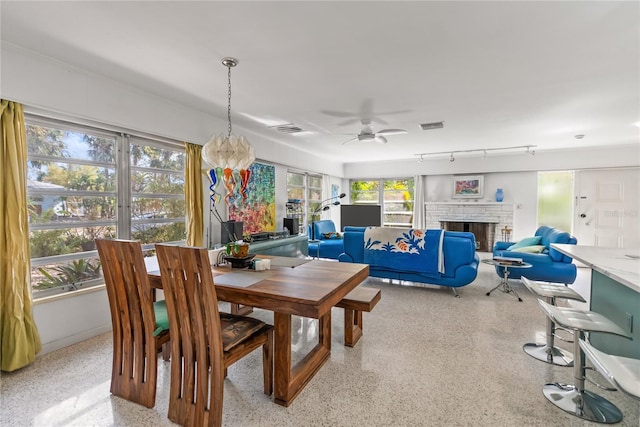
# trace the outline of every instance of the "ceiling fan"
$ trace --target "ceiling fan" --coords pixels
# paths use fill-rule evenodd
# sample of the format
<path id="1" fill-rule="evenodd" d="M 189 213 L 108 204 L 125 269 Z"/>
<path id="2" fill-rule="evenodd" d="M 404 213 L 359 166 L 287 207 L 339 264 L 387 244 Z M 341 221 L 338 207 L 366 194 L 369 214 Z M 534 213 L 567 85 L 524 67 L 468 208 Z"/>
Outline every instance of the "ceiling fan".
<path id="1" fill-rule="evenodd" d="M 371 124 L 371 120 L 367 119 L 361 119 L 362 129 L 359 133 L 352 138 L 342 143 L 343 145 L 353 141 L 372 142 L 376 142 L 386 144 L 388 139 L 385 136 L 401 134 L 407 133 L 407 131 L 403 129 L 384 129 L 377 132 L 374 132 Z"/>
<path id="2" fill-rule="evenodd" d="M 411 110 L 390 111 L 374 113 L 373 100 L 369 98 L 363 101 L 358 112 L 351 112 L 327 110 L 322 110 L 323 113 L 334 117 L 346 118 L 347 120 L 337 124 L 340 126 L 344 126 L 367 120 L 370 122 L 375 122 L 384 125 L 388 123 L 379 116 L 386 115 L 402 114 L 408 112 Z"/>

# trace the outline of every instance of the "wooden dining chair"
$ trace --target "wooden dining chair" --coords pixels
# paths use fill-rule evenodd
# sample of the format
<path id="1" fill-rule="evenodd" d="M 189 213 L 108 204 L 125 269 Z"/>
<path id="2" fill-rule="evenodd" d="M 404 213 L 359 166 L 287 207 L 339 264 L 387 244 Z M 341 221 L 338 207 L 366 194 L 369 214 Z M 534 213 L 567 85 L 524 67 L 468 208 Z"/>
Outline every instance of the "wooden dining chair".
<path id="1" fill-rule="evenodd" d="M 110 390 L 112 394 L 151 408 L 155 405 L 157 374 L 157 354 L 164 345 L 163 357 L 168 361 L 169 341 L 168 320 L 164 301 L 154 303 L 140 243 L 135 241 L 95 239 L 103 271 L 111 313 L 113 333 L 113 351 L 111 385 Z"/>
<path id="2" fill-rule="evenodd" d="M 171 338 L 171 379 L 168 418 L 176 423 L 187 426 L 220 426 L 222 421 L 223 387 L 227 367 L 262 346 L 264 393 L 271 396 L 273 389 L 273 327 L 257 319 L 219 312 L 215 287 L 207 249 L 201 248 L 170 246 L 157 244 L 156 248 L 168 313 Z"/>

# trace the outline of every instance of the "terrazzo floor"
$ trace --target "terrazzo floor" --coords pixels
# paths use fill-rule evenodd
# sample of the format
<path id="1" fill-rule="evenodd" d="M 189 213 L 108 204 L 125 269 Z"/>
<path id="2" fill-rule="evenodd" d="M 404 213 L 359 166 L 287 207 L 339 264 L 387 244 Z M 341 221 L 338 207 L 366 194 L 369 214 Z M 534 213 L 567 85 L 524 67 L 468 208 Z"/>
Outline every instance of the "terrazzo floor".
<path id="1" fill-rule="evenodd" d="M 547 382 L 572 382 L 572 369 L 553 366 L 535 360 L 523 352 L 522 343 L 543 340 L 545 318 L 535 299 L 519 281 L 510 281 L 524 301 L 520 302 L 512 295 L 496 291 L 488 297 L 484 294 L 499 282 L 492 267 L 481 263 L 477 280 L 458 291 L 462 298 L 455 298 L 447 288 L 407 286 L 371 278 L 363 285 L 382 288 L 382 299 L 373 312 L 364 314 L 364 335 L 355 348 L 343 347 L 343 313 L 340 308 L 333 311 L 331 357 L 288 409 L 275 404 L 272 397 L 262 394 L 261 353 L 256 351 L 230 368 L 224 391 L 223 423 L 227 426 L 573 426 L 595 425 L 565 413 L 548 402 L 540 389 Z M 159 360 L 156 407 L 149 409 L 110 395 L 111 334 L 104 334 L 69 347 L 39 356 L 34 364 L 14 373 L 2 373 L 0 380 L 0 426 L 161 426 L 174 425 L 167 419 L 169 363 Z M 317 321 L 294 318 L 294 358 L 315 344 L 317 337 Z M 640 403 L 621 392 L 597 391 L 622 409 L 625 418 L 618 426 L 639 426 Z M 588 270 L 579 268 L 580 272 L 575 288 L 588 295 Z M 255 315 L 271 322 L 272 313 L 256 309 Z M 603 379 L 593 372 L 591 377 L 602 383 Z"/>

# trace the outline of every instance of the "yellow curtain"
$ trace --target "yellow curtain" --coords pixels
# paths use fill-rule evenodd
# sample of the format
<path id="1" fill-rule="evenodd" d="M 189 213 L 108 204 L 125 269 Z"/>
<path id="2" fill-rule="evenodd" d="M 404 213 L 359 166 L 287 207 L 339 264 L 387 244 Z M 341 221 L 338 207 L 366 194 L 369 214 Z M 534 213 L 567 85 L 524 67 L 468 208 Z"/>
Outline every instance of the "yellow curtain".
<path id="1" fill-rule="evenodd" d="M 5 100 L 0 100 L 0 192 L 0 276 L 0 368 L 4 371 L 13 371 L 27 365 L 35 360 L 35 356 L 41 349 L 40 338 L 33 317 L 30 284 L 30 255 L 27 213 L 26 178 L 27 150 L 23 108 L 21 104 Z"/>
<path id="2" fill-rule="evenodd" d="M 192 246 L 203 247 L 203 230 L 204 224 L 202 174 L 201 176 L 202 160 L 202 146 L 194 144 L 185 143 L 186 153 L 185 192 L 185 198 L 187 222 L 187 244 Z"/>

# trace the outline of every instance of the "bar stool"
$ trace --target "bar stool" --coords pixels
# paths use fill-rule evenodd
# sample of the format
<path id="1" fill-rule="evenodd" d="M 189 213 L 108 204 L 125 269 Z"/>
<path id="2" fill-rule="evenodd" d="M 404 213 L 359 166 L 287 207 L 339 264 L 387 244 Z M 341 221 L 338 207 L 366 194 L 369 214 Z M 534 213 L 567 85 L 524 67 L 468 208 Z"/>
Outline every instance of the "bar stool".
<path id="1" fill-rule="evenodd" d="M 640 399 L 640 359 L 636 359 L 612 355 L 603 352 L 594 348 L 591 344 L 581 339 L 579 343 L 587 358 L 592 361 L 592 363 L 597 371 L 619 390 L 637 399 Z"/>
<path id="2" fill-rule="evenodd" d="M 527 343 L 523 345 L 523 350 L 528 354 L 538 360 L 555 365 L 568 367 L 573 365 L 573 354 L 555 346 L 556 328 L 555 324 L 551 317 L 547 316 L 546 323 L 546 343 L 542 344 L 536 343 Z M 582 302 L 586 302 L 584 298 L 571 288 L 561 285 L 544 282 L 537 282 L 529 280 L 525 277 L 521 277 L 521 280 L 528 289 L 539 298 L 545 298 L 548 304 L 555 306 L 557 298 L 561 298 L 575 300 Z"/>
<path id="3" fill-rule="evenodd" d="M 543 393 L 548 400 L 562 410 L 585 420 L 602 423 L 617 423 L 623 418 L 619 409 L 603 397 L 585 389 L 585 354 L 580 347 L 580 340 L 584 340 L 584 332 L 600 332 L 613 334 L 631 339 L 631 336 L 607 318 L 598 313 L 553 306 L 539 299 L 538 302 L 547 315 L 557 324 L 563 327 L 574 331 L 574 353 L 577 357 L 573 367 L 574 385 L 558 383 L 548 383 L 543 386 Z"/>

